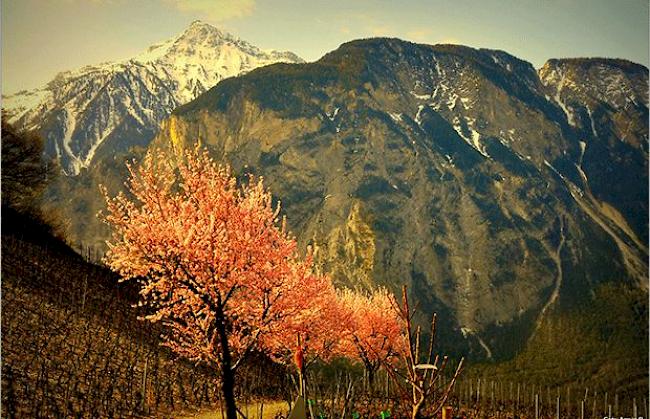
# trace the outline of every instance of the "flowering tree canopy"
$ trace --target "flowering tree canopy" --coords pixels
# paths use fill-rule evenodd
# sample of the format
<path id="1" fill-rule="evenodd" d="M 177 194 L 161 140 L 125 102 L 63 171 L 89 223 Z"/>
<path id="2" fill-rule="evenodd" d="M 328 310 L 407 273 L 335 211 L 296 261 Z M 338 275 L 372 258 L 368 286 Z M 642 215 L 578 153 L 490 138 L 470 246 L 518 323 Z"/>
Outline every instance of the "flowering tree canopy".
<path id="1" fill-rule="evenodd" d="M 365 294 L 350 290 L 339 291 L 340 303 L 349 314 L 351 325 L 351 332 L 346 336 L 347 344 L 346 352 L 350 357 L 360 360 L 364 365 L 368 374 L 368 378 L 371 384 L 375 371 L 384 363 L 391 363 L 404 349 L 404 325 L 397 313 L 394 296 L 385 289 L 380 288 L 369 294 Z"/>
<path id="2" fill-rule="evenodd" d="M 236 416 L 233 392 L 234 370 L 265 334 L 282 330 L 280 323 L 298 310 L 306 317 L 309 310 L 293 306 L 297 295 L 309 293 L 310 284 L 321 287 L 322 278 L 312 275 L 309 262 L 302 262 L 298 257 L 295 240 L 279 221 L 279 204 L 274 206 L 270 192 L 263 185 L 262 179 L 249 176 L 248 181 L 239 186 L 228 168 L 215 163 L 206 152 L 198 149 L 188 151 L 175 162 L 162 152 L 148 153 L 140 166 L 129 165 L 131 177 L 127 185 L 129 196 L 123 193 L 113 198 L 106 196 L 108 212 L 103 218 L 114 228 L 106 259 L 107 264 L 126 280 L 133 279 L 140 281 L 141 304 L 149 309 L 146 318 L 151 321 L 161 321 L 169 331 L 164 337 L 165 344 L 180 355 L 194 361 L 206 363 L 220 368 L 228 418 Z"/>
<path id="3" fill-rule="evenodd" d="M 288 293 L 290 300 L 285 312 L 288 314 L 282 324 L 276 324 L 273 330 L 265 336 L 264 344 L 272 358 L 280 362 L 286 363 L 297 356 L 302 357 L 306 366 L 317 359 L 327 361 L 333 357 L 343 355 L 342 337 L 349 332 L 351 325 L 349 317 L 341 305 L 329 276 L 312 274 L 304 276 L 302 282 L 294 286 Z M 311 265 L 311 258 L 307 258 L 307 263 Z"/>

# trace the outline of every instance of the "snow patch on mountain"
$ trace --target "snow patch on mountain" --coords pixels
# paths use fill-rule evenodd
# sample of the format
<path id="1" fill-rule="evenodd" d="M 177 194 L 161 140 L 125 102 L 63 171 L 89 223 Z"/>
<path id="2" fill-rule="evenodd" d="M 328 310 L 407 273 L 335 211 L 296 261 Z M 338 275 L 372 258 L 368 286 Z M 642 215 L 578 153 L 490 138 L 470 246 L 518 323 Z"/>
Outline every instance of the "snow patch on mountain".
<path id="1" fill-rule="evenodd" d="M 597 134 L 596 128 L 594 122 L 593 115 L 591 109 L 587 104 L 586 107 L 589 119 L 590 119 L 590 125 L 592 133 L 594 137 L 598 137 L 598 132 Z"/>
<path id="2" fill-rule="evenodd" d="M 400 122 L 402 122 L 402 114 L 400 113 L 388 112 L 388 113 L 392 120 L 399 123 Z"/>
<path id="3" fill-rule="evenodd" d="M 475 119 L 470 118 L 464 119 L 465 127 L 462 125 L 460 117 L 454 117 L 452 126 L 459 136 L 465 140 L 468 144 L 486 158 L 490 157 L 486 151 L 480 140 L 481 136 L 479 132 L 474 129 Z"/>
<path id="4" fill-rule="evenodd" d="M 576 126 L 575 117 L 572 110 L 570 108 L 562 99 L 562 91 L 567 81 L 566 73 L 557 70 L 553 70 L 550 79 L 555 80 L 559 79 L 556 84 L 554 96 L 553 95 L 552 99 L 563 111 L 567 118 L 567 122 L 574 127 Z"/>

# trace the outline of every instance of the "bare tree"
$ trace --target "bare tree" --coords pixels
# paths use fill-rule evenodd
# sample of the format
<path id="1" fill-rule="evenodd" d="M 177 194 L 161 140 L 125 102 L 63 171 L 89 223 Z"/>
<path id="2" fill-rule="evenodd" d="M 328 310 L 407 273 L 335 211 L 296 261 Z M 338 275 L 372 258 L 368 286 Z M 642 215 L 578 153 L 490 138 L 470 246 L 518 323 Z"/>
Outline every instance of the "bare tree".
<path id="1" fill-rule="evenodd" d="M 2 205 L 11 207 L 18 211 L 25 212 L 33 212 L 35 208 L 35 201 L 41 194 L 49 178 L 53 173 L 53 164 L 43 159 L 43 140 L 39 135 L 32 131 L 19 130 L 6 122 L 6 115 L 2 114 L 1 135 L 1 177 Z"/>
<path id="2" fill-rule="evenodd" d="M 433 348 L 435 339 L 436 323 L 436 313 L 432 317 L 429 344 L 425 362 L 421 364 L 421 327 L 417 326 L 414 333 L 412 322 L 416 310 L 411 310 L 408 300 L 406 285 L 402 290 L 402 306 L 395 306 L 399 316 L 404 323 L 405 331 L 405 350 L 400 354 L 399 359 L 403 367 L 401 369 L 392 364 L 386 363 L 386 369 L 396 383 L 399 391 L 411 407 L 411 419 L 417 419 L 436 416 L 446 402 L 452 390 L 454 385 L 462 370 L 464 359 L 460 360 L 452 377 L 446 385 L 442 383 L 443 373 L 448 364 L 448 357 L 436 355 L 433 359 Z"/>

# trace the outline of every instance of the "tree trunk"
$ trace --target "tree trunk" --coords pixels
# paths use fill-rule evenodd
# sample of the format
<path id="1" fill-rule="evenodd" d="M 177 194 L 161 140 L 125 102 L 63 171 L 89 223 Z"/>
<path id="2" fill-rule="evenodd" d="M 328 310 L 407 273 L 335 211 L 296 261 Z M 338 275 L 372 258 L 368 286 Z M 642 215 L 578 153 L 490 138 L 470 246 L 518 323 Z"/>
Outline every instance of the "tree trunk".
<path id="1" fill-rule="evenodd" d="M 305 412 L 307 408 L 307 400 L 308 400 L 306 396 L 306 378 L 305 369 L 304 365 L 298 370 L 299 376 L 299 387 L 300 395 L 302 398 L 303 408 Z"/>
<path id="2" fill-rule="evenodd" d="M 217 329 L 219 336 L 222 352 L 221 366 L 222 372 L 222 384 L 221 382 L 222 393 L 226 405 L 225 407 L 226 419 L 237 419 L 237 411 L 234 394 L 235 377 L 234 371 L 232 369 L 232 360 L 228 340 L 223 310 L 220 306 L 216 314 Z"/>
<path id="3" fill-rule="evenodd" d="M 234 394 L 234 373 L 230 367 L 230 364 L 226 369 L 226 365 L 224 362 L 222 369 L 222 394 L 224 398 L 225 402 L 225 411 L 227 419 L 237 419 L 237 411 Z"/>
<path id="4" fill-rule="evenodd" d="M 368 389 L 370 393 L 372 393 L 374 388 L 374 381 L 376 369 L 375 370 L 374 366 L 370 366 L 367 370 L 368 384 Z"/>
<path id="5" fill-rule="evenodd" d="M 375 375 L 378 369 L 379 365 L 366 361 L 365 359 L 363 363 L 365 368 L 364 382 L 366 389 L 367 393 L 372 393 L 374 386 Z"/>
<path id="6" fill-rule="evenodd" d="M 421 413 L 422 406 L 424 401 L 424 399 L 420 399 L 417 403 L 412 406 L 412 419 L 420 419 L 422 418 Z"/>

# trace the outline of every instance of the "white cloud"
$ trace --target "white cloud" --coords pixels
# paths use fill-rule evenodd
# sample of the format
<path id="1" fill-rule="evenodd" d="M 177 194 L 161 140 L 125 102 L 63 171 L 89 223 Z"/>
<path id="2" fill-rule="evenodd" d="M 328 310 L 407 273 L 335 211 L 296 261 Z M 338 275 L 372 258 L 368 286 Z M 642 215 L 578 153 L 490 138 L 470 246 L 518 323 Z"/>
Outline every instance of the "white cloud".
<path id="1" fill-rule="evenodd" d="M 432 35 L 432 30 L 428 28 L 415 28 L 406 32 L 407 40 L 421 42 L 429 41 Z"/>
<path id="2" fill-rule="evenodd" d="M 459 39 L 451 37 L 446 37 L 448 38 L 442 38 L 438 40 L 437 40 L 436 44 L 457 44 L 459 45 L 463 43 L 459 40 Z"/>
<path id="3" fill-rule="evenodd" d="M 255 0 L 163 0 L 167 3 L 182 12 L 194 14 L 199 17 L 214 21 L 221 21 L 233 18 L 241 17 L 251 14 L 255 6 Z"/>

